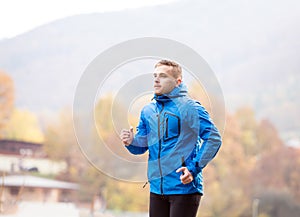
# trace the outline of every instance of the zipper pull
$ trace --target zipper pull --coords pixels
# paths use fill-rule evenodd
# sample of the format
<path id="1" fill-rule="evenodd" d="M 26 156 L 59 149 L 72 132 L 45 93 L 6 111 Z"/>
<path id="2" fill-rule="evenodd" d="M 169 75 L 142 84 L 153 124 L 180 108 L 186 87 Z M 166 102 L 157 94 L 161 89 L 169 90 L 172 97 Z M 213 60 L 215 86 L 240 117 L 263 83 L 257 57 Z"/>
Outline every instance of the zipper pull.
<path id="1" fill-rule="evenodd" d="M 148 183 L 148 182 L 147 180 L 143 186 L 144 189 Z"/>
<path id="2" fill-rule="evenodd" d="M 185 160 L 184 161 L 184 157 L 183 155 L 181 159 L 182 167 L 186 167 Z M 184 172 L 182 172 L 182 175 L 184 175 Z"/>

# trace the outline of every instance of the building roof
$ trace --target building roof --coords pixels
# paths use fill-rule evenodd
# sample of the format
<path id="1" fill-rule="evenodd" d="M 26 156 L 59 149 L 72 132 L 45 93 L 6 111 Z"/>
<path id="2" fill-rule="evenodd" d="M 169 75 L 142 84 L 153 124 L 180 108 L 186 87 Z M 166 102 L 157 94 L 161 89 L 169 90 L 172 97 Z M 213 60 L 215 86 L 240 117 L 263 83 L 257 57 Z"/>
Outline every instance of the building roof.
<path id="1" fill-rule="evenodd" d="M 10 176 L 4 176 L 6 177 L 0 179 L 0 185 L 8 186 L 13 187 L 18 187 L 25 186 L 23 187 L 47 188 L 76 190 L 79 188 L 79 185 L 74 183 L 61 181 L 49 179 L 38 177 L 26 175 L 25 176 L 21 175 L 12 175 Z"/>
<path id="2" fill-rule="evenodd" d="M 37 156 L 41 156 L 45 157 L 46 155 L 46 153 L 44 153 L 43 146 L 43 144 L 29 142 L 13 140 L 7 140 L 3 139 L 5 140 L 0 140 L 0 153 L 8 155 L 30 156 L 32 157 Z"/>

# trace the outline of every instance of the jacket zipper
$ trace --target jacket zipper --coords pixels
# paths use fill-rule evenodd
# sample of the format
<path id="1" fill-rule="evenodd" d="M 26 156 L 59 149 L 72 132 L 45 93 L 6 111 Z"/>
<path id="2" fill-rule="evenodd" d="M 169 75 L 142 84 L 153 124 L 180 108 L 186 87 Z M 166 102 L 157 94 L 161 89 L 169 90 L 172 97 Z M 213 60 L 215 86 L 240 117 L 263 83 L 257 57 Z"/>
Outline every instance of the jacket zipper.
<path id="1" fill-rule="evenodd" d="M 166 130 L 165 128 L 166 132 L 166 140 L 168 137 L 168 116 L 166 119 Z"/>
<path id="2" fill-rule="evenodd" d="M 185 167 L 186 167 L 185 160 L 184 161 L 184 157 L 183 155 L 181 159 L 182 165 L 180 166 Z M 184 175 L 184 172 L 182 170 L 182 175 Z"/>
<path id="3" fill-rule="evenodd" d="M 148 183 L 148 181 L 146 181 L 143 186 L 144 189 Z"/>
<path id="4" fill-rule="evenodd" d="M 161 156 L 162 143 L 161 140 L 160 125 L 160 116 L 164 108 L 164 104 L 162 102 L 162 108 L 158 115 L 158 133 L 159 145 L 158 160 L 160 175 L 161 179 L 160 188 L 162 196 L 164 194 L 163 191 L 163 180 L 162 171 L 160 158 Z"/>

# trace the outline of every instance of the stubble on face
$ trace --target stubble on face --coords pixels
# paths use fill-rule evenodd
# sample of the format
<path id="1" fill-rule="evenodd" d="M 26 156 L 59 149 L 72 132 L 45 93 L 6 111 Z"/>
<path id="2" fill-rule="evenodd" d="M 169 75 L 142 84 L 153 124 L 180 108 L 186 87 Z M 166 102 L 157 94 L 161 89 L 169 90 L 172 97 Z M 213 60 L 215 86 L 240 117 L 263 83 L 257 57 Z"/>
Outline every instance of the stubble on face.
<path id="1" fill-rule="evenodd" d="M 172 66 L 161 65 L 161 66 L 156 67 L 153 74 L 154 76 L 154 91 L 156 95 L 161 95 L 170 93 L 177 85 L 178 87 L 178 82 L 176 78 L 173 76 L 172 67 Z"/>

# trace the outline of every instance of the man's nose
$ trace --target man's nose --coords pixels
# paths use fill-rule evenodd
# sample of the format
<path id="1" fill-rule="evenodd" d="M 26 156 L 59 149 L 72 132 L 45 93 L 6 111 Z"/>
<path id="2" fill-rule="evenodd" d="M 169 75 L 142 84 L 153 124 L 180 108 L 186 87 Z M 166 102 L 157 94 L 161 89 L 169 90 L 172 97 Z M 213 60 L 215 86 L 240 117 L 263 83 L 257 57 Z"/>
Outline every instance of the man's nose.
<path id="1" fill-rule="evenodd" d="M 155 77 L 154 80 L 155 83 L 159 83 L 159 78 L 157 77 Z"/>

